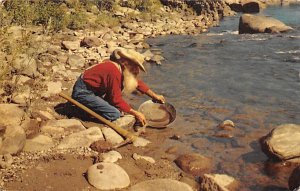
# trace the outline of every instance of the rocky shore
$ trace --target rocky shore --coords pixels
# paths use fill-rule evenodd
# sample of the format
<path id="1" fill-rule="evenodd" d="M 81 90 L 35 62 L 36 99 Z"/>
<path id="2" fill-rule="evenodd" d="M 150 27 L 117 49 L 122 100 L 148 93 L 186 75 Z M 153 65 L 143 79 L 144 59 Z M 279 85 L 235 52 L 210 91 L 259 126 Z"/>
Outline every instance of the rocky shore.
<path id="1" fill-rule="evenodd" d="M 84 69 L 108 57 L 113 50 L 118 47 L 137 49 L 145 55 L 148 64 L 163 64 L 164 57 L 159 50 L 154 49 L 144 41 L 148 38 L 164 35 L 186 34 L 193 35 L 208 31 L 210 27 L 217 26 L 223 17 L 234 15 L 232 4 L 242 4 L 246 2 L 233 1 L 196 1 L 162 0 L 161 16 L 155 20 L 146 21 L 140 16 L 140 12 L 126 7 L 119 7 L 114 15 L 121 18 L 122 22 L 119 26 L 97 30 L 88 29 L 82 30 L 69 30 L 50 35 L 45 33 L 45 29 L 38 27 L 28 27 L 12 26 L 7 29 L 8 38 L 12 41 L 18 43 L 29 42 L 24 38 L 30 38 L 30 45 L 26 53 L 18 55 L 6 55 L 0 50 L 1 61 L 4 65 L 12 62 L 13 73 L 2 80 L 0 86 L 1 101 L 0 108 L 0 125 L 1 135 L 0 150 L 1 158 L 0 165 L 1 181 L 0 190 L 111 190 L 118 189 L 135 191 L 140 190 L 239 190 L 240 182 L 230 175 L 213 173 L 215 168 L 212 159 L 196 153 L 180 153 L 176 147 L 163 147 L 164 140 L 181 140 L 179 136 L 170 128 L 159 130 L 151 129 L 141 136 L 149 140 L 151 144 L 145 147 L 135 147 L 131 144 L 108 152 L 98 152 L 96 144 L 106 142 L 112 145 L 120 144 L 125 139 L 111 129 L 94 121 L 83 119 L 84 113 L 67 104 L 65 100 L 59 97 L 58 93 L 63 92 L 70 95 L 75 81 Z M 283 155 L 282 159 L 290 159 L 300 156 L 298 149 L 294 149 L 294 154 L 276 154 L 276 158 Z M 226 121 L 219 126 L 226 131 L 234 129 L 234 122 Z M 293 178 L 293 188 L 300 183 Z M 259 1 L 264 5 L 271 1 Z M 271 3 L 282 3 L 276 0 Z M 134 19 L 129 19 L 134 14 Z"/>

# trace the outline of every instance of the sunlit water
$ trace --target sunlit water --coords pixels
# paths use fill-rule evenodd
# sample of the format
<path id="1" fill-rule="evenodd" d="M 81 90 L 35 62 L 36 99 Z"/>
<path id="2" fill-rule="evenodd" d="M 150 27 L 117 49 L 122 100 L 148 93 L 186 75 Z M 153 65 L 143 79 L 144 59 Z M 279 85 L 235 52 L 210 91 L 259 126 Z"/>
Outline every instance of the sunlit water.
<path id="1" fill-rule="evenodd" d="M 186 121 L 186 127 L 179 127 L 193 129 L 194 133 L 184 138 L 183 143 L 188 144 L 194 151 L 212 158 L 216 167 L 215 172 L 229 174 L 242 182 L 242 190 L 286 190 L 288 174 L 283 173 L 279 170 L 268 172 L 268 157 L 260 150 L 259 138 L 267 134 L 277 125 L 285 123 L 293 123 L 300 124 L 300 6 L 291 6 L 287 7 L 271 7 L 261 13 L 277 18 L 296 30 L 281 34 L 249 34 L 237 35 L 239 16 L 225 18 L 220 27 L 212 28 L 209 33 L 201 34 L 197 36 L 167 36 L 148 40 L 153 49 L 160 49 L 166 59 L 161 66 L 147 65 L 148 72 L 143 78 L 155 90 L 165 95 L 168 101 L 175 105 L 179 115 Z M 234 138 L 228 138 L 213 136 L 220 131 L 216 126 L 225 119 L 231 119 L 235 124 L 237 128 L 230 133 Z M 176 122 L 173 127 L 176 129 Z"/>

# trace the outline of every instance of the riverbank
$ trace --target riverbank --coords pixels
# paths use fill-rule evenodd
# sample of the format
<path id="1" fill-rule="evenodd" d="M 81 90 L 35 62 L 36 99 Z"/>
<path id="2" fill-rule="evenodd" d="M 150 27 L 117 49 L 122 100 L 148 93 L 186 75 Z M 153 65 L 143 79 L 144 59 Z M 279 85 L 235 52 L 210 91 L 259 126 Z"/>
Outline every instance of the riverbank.
<path id="1" fill-rule="evenodd" d="M 42 189 L 53 190 L 97 190 L 86 181 L 86 171 L 93 163 L 101 161 L 98 153 L 89 148 L 59 150 L 55 147 L 71 134 L 84 131 L 82 126 L 78 123 L 73 124 L 69 121 L 61 121 L 69 116 L 59 114 L 57 109 L 59 105 L 65 101 L 57 96 L 57 92 L 63 91 L 70 95 L 73 83 L 83 69 L 91 64 L 108 57 L 111 51 L 119 46 L 146 50 L 150 50 L 147 54 L 150 62 L 161 63 L 163 58 L 159 51 L 151 50 L 151 46 L 144 42 L 146 38 L 160 35 L 177 34 L 197 34 L 205 31 L 210 27 L 217 24 L 224 13 L 217 7 L 221 6 L 217 3 L 212 10 L 207 10 L 207 15 L 194 16 L 190 17 L 188 13 L 182 12 L 174 12 L 165 7 L 164 12 L 171 15 L 170 18 L 162 18 L 155 22 L 151 21 L 143 22 L 139 19 L 126 21 L 116 28 L 93 31 L 88 30 L 60 32 L 50 37 L 35 28 L 25 29 L 25 34 L 30 34 L 31 38 L 36 40 L 34 44 L 38 51 L 34 54 L 36 63 L 29 58 L 25 61 L 36 67 L 21 67 L 13 78 L 5 81 L 2 93 L 3 103 L 16 103 L 27 113 L 22 113 L 19 109 L 1 106 L 6 109 L 3 115 L 10 113 L 6 119 L 5 124 L 20 126 L 20 121 L 25 133 L 27 142 L 41 135 L 46 136 L 42 139 L 50 141 L 41 143 L 41 151 L 27 152 L 22 151 L 25 141 L 24 136 L 20 136 L 24 142 L 18 142 L 20 153 L 12 157 L 13 161 L 7 168 L 1 170 L 4 190 L 38 190 Z M 132 185 L 147 180 L 161 178 L 169 178 L 186 183 L 196 191 L 200 185 L 198 179 L 191 175 L 180 170 L 173 161 L 181 155 L 193 152 L 180 142 L 181 138 L 184 134 L 193 134 L 193 130 L 187 128 L 174 132 L 172 127 L 160 130 L 150 128 L 143 136 L 153 143 L 144 148 L 137 148 L 130 145 L 117 149 L 123 158 L 117 162 L 128 174 Z M 11 38 L 22 38 L 23 28 L 17 27 L 11 27 Z M 133 153 L 145 156 L 149 156 L 156 160 L 154 164 L 143 159 L 137 160 L 133 159 Z M 176 126 L 186 127 L 186 122 L 179 116 L 176 121 Z M 125 11 L 116 13 L 126 20 L 129 13 Z M 134 95 L 126 98 L 135 105 Z M 201 171 L 201 164 L 196 162 L 194 167 Z M 213 172 L 216 167 L 212 166 L 209 170 Z M 28 57 L 23 56 L 21 62 Z M 89 129 L 98 124 L 92 124 Z M 37 149 L 32 147 L 27 149 Z"/>

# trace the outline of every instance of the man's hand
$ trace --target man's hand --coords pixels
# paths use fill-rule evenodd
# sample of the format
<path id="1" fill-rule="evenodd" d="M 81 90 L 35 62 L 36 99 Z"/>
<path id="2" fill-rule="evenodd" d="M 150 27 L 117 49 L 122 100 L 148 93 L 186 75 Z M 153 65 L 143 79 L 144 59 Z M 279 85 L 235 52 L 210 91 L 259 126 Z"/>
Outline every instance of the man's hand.
<path id="1" fill-rule="evenodd" d="M 163 95 L 158 95 L 156 94 L 153 96 L 154 102 L 158 102 L 162 104 L 165 103 L 165 99 Z"/>
<path id="2" fill-rule="evenodd" d="M 133 109 L 132 110 L 131 108 L 130 113 L 135 116 L 136 119 L 140 122 L 142 126 L 145 126 L 146 124 L 146 119 L 143 113 L 137 111 Z"/>

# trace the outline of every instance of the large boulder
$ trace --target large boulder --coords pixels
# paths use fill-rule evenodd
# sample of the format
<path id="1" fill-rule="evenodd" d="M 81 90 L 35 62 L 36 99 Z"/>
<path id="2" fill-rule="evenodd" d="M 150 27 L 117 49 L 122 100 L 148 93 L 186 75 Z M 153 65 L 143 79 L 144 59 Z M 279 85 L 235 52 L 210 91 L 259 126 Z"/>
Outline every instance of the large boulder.
<path id="1" fill-rule="evenodd" d="M 250 34 L 259 33 L 274 33 L 285 32 L 289 30 L 292 30 L 292 28 L 286 25 L 280 21 L 276 19 L 270 17 L 262 16 L 248 14 L 244 14 L 240 17 L 239 26 L 239 34 L 250 33 Z"/>
<path id="2" fill-rule="evenodd" d="M 280 160 L 285 160 L 299 158 L 300 156 L 300 125 L 292 124 L 285 124 L 279 126 L 274 129 L 266 136 L 261 140 L 262 150 L 270 157 L 274 157 Z"/>

